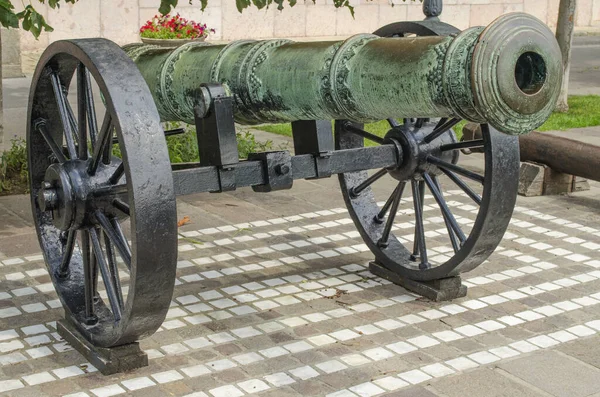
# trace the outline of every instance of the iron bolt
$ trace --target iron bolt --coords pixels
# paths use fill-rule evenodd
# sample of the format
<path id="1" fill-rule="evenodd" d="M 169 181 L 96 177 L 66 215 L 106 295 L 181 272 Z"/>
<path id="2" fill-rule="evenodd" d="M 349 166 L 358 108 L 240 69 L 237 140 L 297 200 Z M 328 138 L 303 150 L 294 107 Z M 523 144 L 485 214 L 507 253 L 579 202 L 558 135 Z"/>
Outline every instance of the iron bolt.
<path id="1" fill-rule="evenodd" d="M 44 182 L 41 190 L 38 196 L 38 203 L 41 210 L 45 212 L 48 211 L 53 210 L 57 207 L 58 201 L 58 196 L 56 191 L 49 182 Z"/>
<path id="2" fill-rule="evenodd" d="M 275 166 L 275 170 L 278 175 L 285 175 L 289 173 L 290 171 L 290 167 L 287 165 L 280 165 L 282 164 Z"/>

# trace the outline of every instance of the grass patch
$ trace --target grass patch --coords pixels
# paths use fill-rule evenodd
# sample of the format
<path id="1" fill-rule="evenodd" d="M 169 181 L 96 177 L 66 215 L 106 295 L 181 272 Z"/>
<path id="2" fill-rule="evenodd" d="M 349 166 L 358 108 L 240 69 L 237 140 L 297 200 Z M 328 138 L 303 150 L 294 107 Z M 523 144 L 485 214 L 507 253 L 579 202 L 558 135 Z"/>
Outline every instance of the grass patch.
<path id="1" fill-rule="evenodd" d="M 287 123 L 283 124 L 268 124 L 256 126 L 253 128 L 280 135 L 291 137 L 292 133 L 291 124 Z M 380 137 L 384 137 L 391 127 L 386 120 L 383 120 L 378 122 L 365 124 L 364 129 L 369 132 Z M 462 128 L 467 122 L 462 121 L 453 128 L 459 139 L 462 135 Z M 377 144 L 369 140 L 365 139 L 365 146 L 376 146 Z"/>
<path id="2" fill-rule="evenodd" d="M 556 112 L 552 114 L 545 124 L 544 123 L 537 131 L 561 130 L 562 131 L 573 128 L 580 128 L 600 125 L 600 96 L 596 95 L 588 95 L 584 96 L 571 96 L 568 98 L 569 110 L 567 113 L 560 113 Z"/>
<path id="3" fill-rule="evenodd" d="M 600 96 L 596 95 L 589 95 L 585 96 L 570 96 L 568 100 L 570 110 L 566 113 L 561 113 L 555 112 L 550 117 L 542 126 L 537 129 L 539 131 L 560 130 L 596 126 L 600 125 Z M 281 135 L 292 136 L 291 128 L 291 124 L 271 124 L 254 127 L 257 129 Z M 390 128 L 386 120 L 374 123 L 365 124 L 365 130 L 381 137 L 385 135 Z M 453 128 L 459 140 L 462 135 L 462 127 L 467 123 L 463 121 Z M 370 141 L 365 140 L 365 146 L 371 146 L 376 145 Z"/>

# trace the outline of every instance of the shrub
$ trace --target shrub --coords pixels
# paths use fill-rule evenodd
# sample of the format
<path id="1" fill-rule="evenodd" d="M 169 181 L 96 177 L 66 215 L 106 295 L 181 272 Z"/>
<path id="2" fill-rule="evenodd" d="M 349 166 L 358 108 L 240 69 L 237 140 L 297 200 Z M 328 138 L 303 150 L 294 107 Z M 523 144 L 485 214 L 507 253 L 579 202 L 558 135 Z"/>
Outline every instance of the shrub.
<path id="1" fill-rule="evenodd" d="M 25 192 L 27 189 L 28 171 L 27 164 L 27 154 L 25 141 L 19 137 L 15 139 L 11 140 L 11 148 L 8 150 L 0 154 L 0 193 L 15 192 Z"/>
<path id="2" fill-rule="evenodd" d="M 199 162 L 199 156 L 198 145 L 196 137 L 195 130 L 192 126 L 184 125 L 185 133 L 166 137 L 170 159 L 172 163 Z M 257 141 L 252 133 L 248 131 L 236 133 L 238 150 L 240 159 L 246 159 L 249 153 L 271 150 L 273 147 L 272 141 L 262 142 Z M 180 123 L 167 123 L 165 130 L 180 128 Z"/>

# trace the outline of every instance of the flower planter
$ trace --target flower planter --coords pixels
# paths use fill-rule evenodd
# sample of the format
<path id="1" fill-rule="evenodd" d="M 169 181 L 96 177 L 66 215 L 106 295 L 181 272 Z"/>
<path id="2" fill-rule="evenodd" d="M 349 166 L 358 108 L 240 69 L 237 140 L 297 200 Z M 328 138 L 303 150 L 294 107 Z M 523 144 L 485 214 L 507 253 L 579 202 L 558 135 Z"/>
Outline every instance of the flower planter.
<path id="1" fill-rule="evenodd" d="M 205 42 L 205 37 L 193 39 L 159 39 L 147 38 L 141 37 L 141 41 L 146 44 L 156 45 L 162 47 L 178 47 L 185 44 L 195 42 Z"/>

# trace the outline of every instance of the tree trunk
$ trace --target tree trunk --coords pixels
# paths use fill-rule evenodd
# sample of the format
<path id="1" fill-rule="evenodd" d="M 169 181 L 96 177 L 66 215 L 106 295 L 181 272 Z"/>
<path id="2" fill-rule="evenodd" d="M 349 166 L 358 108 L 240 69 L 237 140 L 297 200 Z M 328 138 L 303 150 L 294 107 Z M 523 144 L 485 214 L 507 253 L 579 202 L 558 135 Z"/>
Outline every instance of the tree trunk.
<path id="1" fill-rule="evenodd" d="M 556 32 L 556 38 L 562 53 L 563 69 L 563 78 L 561 92 L 557 104 L 556 110 L 560 112 L 567 112 L 569 108 L 567 100 L 568 96 L 568 87 L 571 57 L 571 48 L 573 36 L 575 20 L 576 0 L 560 0 L 558 18 Z"/>

